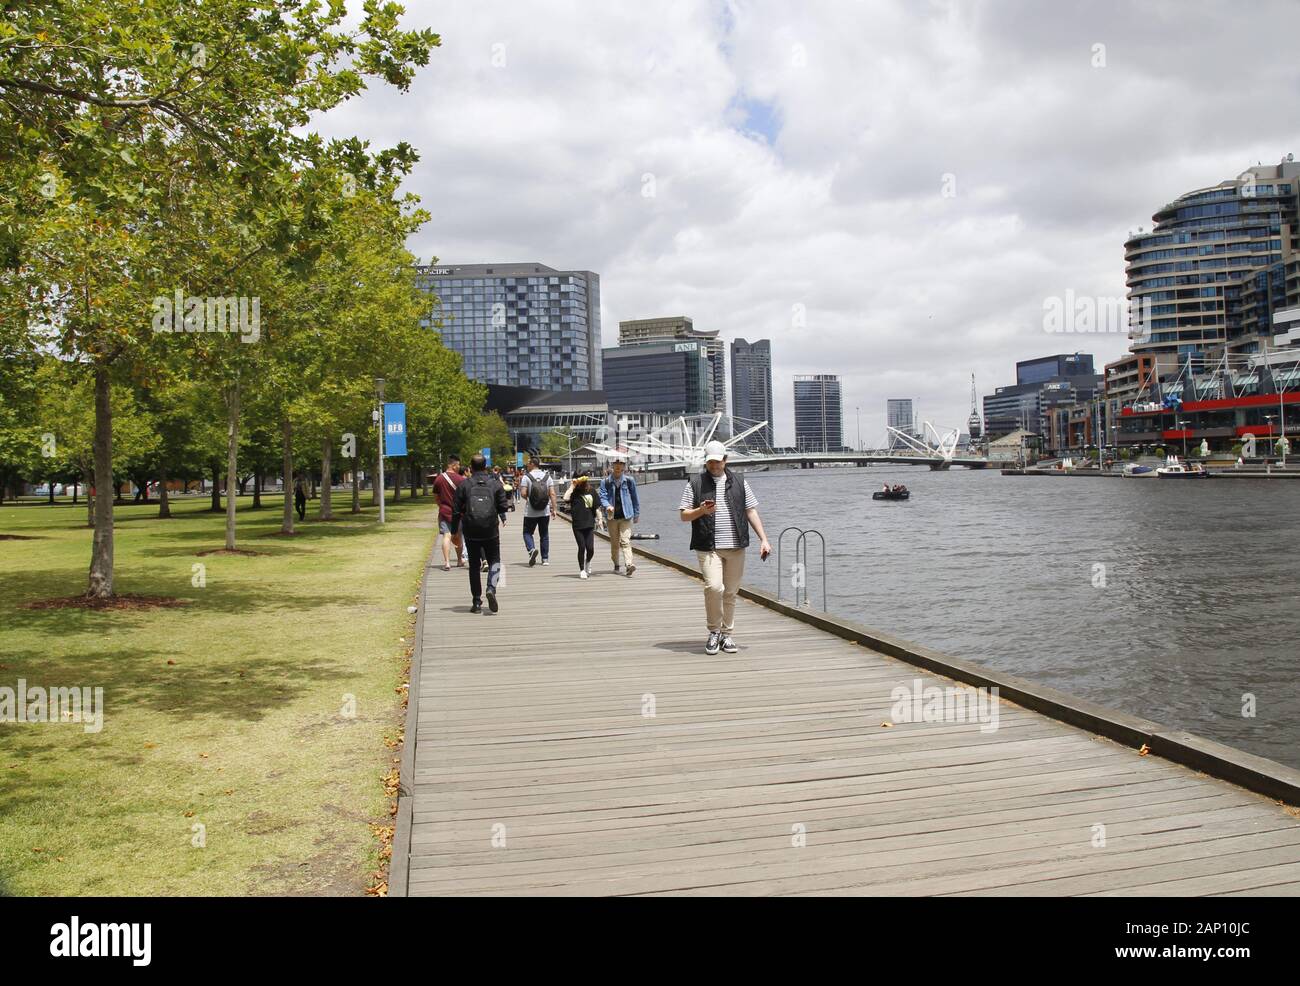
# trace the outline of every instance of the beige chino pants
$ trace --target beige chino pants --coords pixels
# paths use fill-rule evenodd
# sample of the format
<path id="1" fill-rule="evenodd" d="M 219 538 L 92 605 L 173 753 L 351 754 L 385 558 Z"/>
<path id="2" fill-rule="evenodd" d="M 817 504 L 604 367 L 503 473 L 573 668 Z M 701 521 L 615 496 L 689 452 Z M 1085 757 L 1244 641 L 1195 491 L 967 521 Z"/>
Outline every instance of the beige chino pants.
<path id="1" fill-rule="evenodd" d="M 734 630 L 734 617 L 737 594 L 742 580 L 745 561 L 745 550 L 740 548 L 709 551 L 698 551 L 700 569 L 705 582 L 704 591 L 707 623 L 709 632 L 719 631 L 730 635 Z"/>
<path id="2" fill-rule="evenodd" d="M 629 518 L 619 519 L 607 518 L 608 530 L 613 565 L 621 565 L 625 570 L 634 563 L 631 545 L 631 536 L 633 524 L 633 520 Z"/>

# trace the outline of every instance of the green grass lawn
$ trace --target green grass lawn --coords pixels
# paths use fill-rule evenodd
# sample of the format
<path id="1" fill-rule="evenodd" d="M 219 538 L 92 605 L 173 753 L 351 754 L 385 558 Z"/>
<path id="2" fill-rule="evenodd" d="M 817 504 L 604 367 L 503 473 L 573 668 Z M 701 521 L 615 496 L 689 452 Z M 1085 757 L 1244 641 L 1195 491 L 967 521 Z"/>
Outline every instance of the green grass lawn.
<path id="1" fill-rule="evenodd" d="M 0 686 L 104 688 L 103 730 L 92 734 L 76 723 L 0 723 L 0 894 L 123 895 L 361 894 L 378 864 L 379 846 L 371 826 L 391 824 L 382 780 L 401 751 L 389 747 L 402 730 L 401 685 L 415 620 L 408 613 L 438 524 L 432 497 L 389 503 L 384 529 L 365 493 L 363 514 L 349 515 L 350 495 L 336 493 L 334 522 L 318 522 L 314 500 L 296 538 L 266 536 L 280 527 L 280 499 L 267 496 L 262 510 L 252 511 L 251 497 L 239 499 L 238 545 L 262 556 L 198 555 L 223 546 L 224 514 L 210 514 L 208 496 L 173 500 L 173 519 L 158 520 L 156 504 L 116 508 L 116 591 L 179 598 L 184 607 L 106 611 L 24 608 L 24 603 L 84 593 L 92 543 L 83 505 L 0 505 Z M 206 586 L 194 586 L 196 562 L 205 565 Z M 344 714 L 354 696 L 355 716 Z"/>

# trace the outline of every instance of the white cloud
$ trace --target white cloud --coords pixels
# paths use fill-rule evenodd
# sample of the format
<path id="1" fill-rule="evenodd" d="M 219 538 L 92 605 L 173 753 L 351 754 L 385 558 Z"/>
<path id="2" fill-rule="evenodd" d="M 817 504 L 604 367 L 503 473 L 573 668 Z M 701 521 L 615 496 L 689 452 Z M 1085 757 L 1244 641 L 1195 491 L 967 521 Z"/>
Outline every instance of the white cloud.
<path id="1" fill-rule="evenodd" d="M 376 90 L 324 120 L 326 133 L 358 133 L 382 147 L 406 139 L 423 157 L 410 185 L 435 217 L 411 246 L 418 256 L 456 262 L 531 260 L 601 273 L 606 344 L 615 343 L 618 319 L 682 313 L 728 337 L 773 339 L 777 441 L 792 440 L 791 376 L 831 371 L 844 376 L 845 436 L 853 440 L 853 407 L 862 406 L 864 438 L 883 435 L 885 398 L 913 396 L 923 415 L 949 427 L 965 424 L 971 371 L 985 393 L 1013 381 L 1015 361 L 1078 347 L 1108 361 L 1127 348 L 1123 337 L 1048 336 L 1041 328 L 1043 297 L 1065 293 L 1123 295 L 1123 239 L 1168 199 L 1294 149 L 1291 116 L 1300 70 L 1287 39 L 1300 27 L 1300 7 L 1279 0 L 1242 7 L 1203 3 L 943 3 L 887 2 L 791 4 L 787 0 L 609 3 L 521 0 L 443 6 L 411 0 L 406 23 L 437 29 L 444 41 L 407 96 Z M 806 306 L 807 328 L 790 324 L 794 304 Z M 943 175 L 955 175 L 957 196 L 941 196 Z M 1096 43 L 1106 44 L 1106 67 L 1091 65 Z"/>

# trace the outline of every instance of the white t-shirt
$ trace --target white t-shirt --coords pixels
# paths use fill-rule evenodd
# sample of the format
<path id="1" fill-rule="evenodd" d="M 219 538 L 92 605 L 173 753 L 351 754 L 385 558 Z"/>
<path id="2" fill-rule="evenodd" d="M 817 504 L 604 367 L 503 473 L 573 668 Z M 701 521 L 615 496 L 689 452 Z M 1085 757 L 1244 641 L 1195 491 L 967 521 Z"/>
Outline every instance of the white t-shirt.
<path id="1" fill-rule="evenodd" d="M 716 479 L 714 498 L 716 505 L 714 516 L 714 549 L 731 549 L 739 546 L 738 535 L 734 528 L 726 500 L 727 478 L 725 472 L 722 477 Z M 758 502 L 748 482 L 742 479 L 744 494 L 744 510 L 757 508 Z M 691 484 L 687 482 L 679 505 L 681 509 L 691 509 L 695 507 L 693 490 Z"/>
<path id="2" fill-rule="evenodd" d="M 553 480 L 549 471 L 542 469 L 526 472 L 521 483 L 521 494 L 525 504 L 524 517 L 547 517 L 550 513 L 549 500 L 550 492 L 554 486 Z M 544 485 L 548 492 L 548 503 L 543 509 L 537 510 L 532 507 L 529 496 L 530 490 L 534 481 L 539 485 Z"/>

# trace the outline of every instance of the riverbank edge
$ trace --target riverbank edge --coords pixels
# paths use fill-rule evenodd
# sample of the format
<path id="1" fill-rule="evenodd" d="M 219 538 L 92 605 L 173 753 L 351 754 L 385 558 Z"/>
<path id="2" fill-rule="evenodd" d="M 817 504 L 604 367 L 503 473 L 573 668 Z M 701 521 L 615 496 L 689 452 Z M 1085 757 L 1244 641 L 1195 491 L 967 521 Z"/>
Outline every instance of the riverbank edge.
<path id="1" fill-rule="evenodd" d="M 419 586 L 415 637 L 407 683 L 407 705 L 402 750 L 399 767 L 398 795 L 392 849 L 389 861 L 388 889 L 387 897 L 407 897 L 409 893 L 411 827 L 413 823 L 413 799 L 411 788 L 414 782 L 416 749 L 419 720 L 419 699 L 427 605 L 426 594 L 430 572 L 434 569 L 439 539 L 435 537 L 425 564 Z"/>
<path id="2" fill-rule="evenodd" d="M 977 687 L 998 688 L 1000 696 L 1020 706 L 1134 748 L 1183 765 L 1287 804 L 1300 807 L 1300 770 L 1184 731 L 1171 729 L 1160 724 L 1099 705 L 1043 685 L 955 658 L 866 626 L 824 613 L 792 606 L 763 591 L 742 585 L 738 595 L 793 619 L 910 664 Z M 702 581 L 699 570 L 682 561 L 643 547 L 641 542 L 632 541 L 633 553 Z M 597 532 L 607 542 L 608 535 Z"/>

